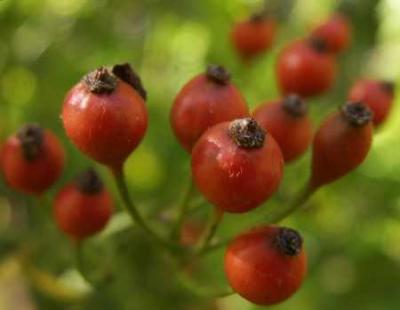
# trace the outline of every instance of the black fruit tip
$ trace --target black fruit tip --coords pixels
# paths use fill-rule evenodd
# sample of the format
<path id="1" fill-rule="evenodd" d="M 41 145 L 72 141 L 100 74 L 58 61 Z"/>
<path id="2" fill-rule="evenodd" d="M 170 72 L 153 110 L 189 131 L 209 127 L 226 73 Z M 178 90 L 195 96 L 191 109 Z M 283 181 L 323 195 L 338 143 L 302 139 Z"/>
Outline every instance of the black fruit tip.
<path id="1" fill-rule="evenodd" d="M 267 16 L 267 12 L 265 11 L 259 11 L 261 12 L 256 12 L 251 15 L 249 19 L 251 21 L 249 22 L 257 23 L 261 22 L 265 20 L 266 20 Z"/>
<path id="2" fill-rule="evenodd" d="M 206 76 L 211 80 L 216 83 L 221 85 L 225 85 L 228 84 L 231 78 L 231 74 L 222 66 L 218 65 L 209 65 L 206 72 Z"/>
<path id="3" fill-rule="evenodd" d="M 362 126 L 368 123 L 372 120 L 373 116 L 373 112 L 365 105 L 360 102 L 352 102 L 345 104 L 342 108 L 342 113 L 347 121 L 352 125 L 355 126 Z"/>
<path id="4" fill-rule="evenodd" d="M 79 190 L 83 193 L 91 195 L 96 194 L 102 191 L 103 187 L 103 184 L 100 178 L 96 172 L 93 168 L 89 168 L 77 176 L 76 180 L 76 184 Z"/>
<path id="5" fill-rule="evenodd" d="M 283 99 L 282 104 L 284 109 L 290 114 L 295 117 L 300 117 L 305 115 L 308 111 L 308 107 L 306 103 L 302 98 L 297 95 L 293 94 L 290 94 Z"/>
<path id="6" fill-rule="evenodd" d="M 87 74 L 83 79 L 84 82 L 92 93 L 101 94 L 108 94 L 114 91 L 117 85 L 117 81 L 116 77 L 111 74 L 106 68 L 103 66 Z"/>
<path id="7" fill-rule="evenodd" d="M 317 52 L 322 54 L 328 52 L 328 47 L 326 41 L 321 38 L 313 36 L 308 39 L 308 43 L 311 48 Z"/>
<path id="8" fill-rule="evenodd" d="M 239 119 L 232 121 L 229 128 L 230 134 L 235 143 L 240 147 L 249 149 L 254 148 L 261 148 L 264 144 L 266 134 L 264 130 L 254 119 L 250 118 L 242 118 L 244 119 Z"/>
<path id="9" fill-rule="evenodd" d="M 21 144 L 24 158 L 29 161 L 35 160 L 39 154 L 42 148 L 44 137 L 44 131 L 39 125 L 35 124 L 27 124 L 17 131 L 17 137 Z"/>
<path id="10" fill-rule="evenodd" d="M 278 250 L 284 255 L 290 256 L 294 256 L 298 255 L 301 251 L 303 242 L 302 238 L 299 233 L 295 230 L 288 228 L 279 228 L 279 230 L 275 238 L 275 244 Z"/>
<path id="11" fill-rule="evenodd" d="M 383 81 L 381 82 L 381 86 L 389 95 L 393 96 L 394 94 L 395 88 L 395 84 L 393 82 L 389 81 Z"/>
<path id="12" fill-rule="evenodd" d="M 139 93 L 141 97 L 145 100 L 147 99 L 147 93 L 138 74 L 135 72 L 129 63 L 124 63 L 126 64 L 118 64 L 113 66 L 112 71 L 113 74 L 130 85 Z"/>

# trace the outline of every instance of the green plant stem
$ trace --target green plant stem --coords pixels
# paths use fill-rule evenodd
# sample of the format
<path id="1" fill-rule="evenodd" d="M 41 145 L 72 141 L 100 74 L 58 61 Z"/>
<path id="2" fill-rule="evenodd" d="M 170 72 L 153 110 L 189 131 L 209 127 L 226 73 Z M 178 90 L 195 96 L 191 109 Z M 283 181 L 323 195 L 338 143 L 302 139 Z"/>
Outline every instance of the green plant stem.
<path id="1" fill-rule="evenodd" d="M 151 228 L 140 214 L 137 209 L 131 198 L 127 187 L 126 180 L 124 175 L 123 168 L 118 171 L 113 171 L 113 172 L 118 190 L 123 200 L 125 208 L 135 223 L 152 239 L 159 245 L 167 249 L 172 252 L 176 251 L 183 250 L 182 246 L 169 240 L 165 239 L 159 235 Z"/>
<path id="2" fill-rule="evenodd" d="M 179 204 L 179 208 L 176 220 L 172 228 L 170 236 L 172 240 L 176 240 L 178 238 L 184 219 L 189 207 L 189 202 L 194 192 L 194 186 L 192 177 L 190 175 L 190 179 L 186 188 L 182 196 Z"/>
<path id="3" fill-rule="evenodd" d="M 204 251 L 206 250 L 213 238 L 217 230 L 217 229 L 223 218 L 224 212 L 216 207 L 215 206 L 213 214 L 210 218 L 208 222 L 204 232 L 200 239 L 195 252 L 199 255 Z"/>
<path id="4" fill-rule="evenodd" d="M 76 251 L 75 255 L 76 261 L 76 267 L 79 272 L 86 282 L 92 286 L 92 287 L 96 287 L 96 283 L 91 279 L 90 279 L 86 273 L 86 269 L 85 268 L 83 251 L 84 249 L 84 242 L 82 241 L 78 241 L 76 244 L 75 251 Z"/>

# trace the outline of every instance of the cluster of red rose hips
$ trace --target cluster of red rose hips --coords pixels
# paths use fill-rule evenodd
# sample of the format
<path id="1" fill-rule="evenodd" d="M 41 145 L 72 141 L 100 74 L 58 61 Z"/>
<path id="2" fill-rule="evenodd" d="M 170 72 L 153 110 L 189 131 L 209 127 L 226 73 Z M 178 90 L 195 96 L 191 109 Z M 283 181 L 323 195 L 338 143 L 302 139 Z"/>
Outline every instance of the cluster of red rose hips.
<path id="1" fill-rule="evenodd" d="M 348 22 L 342 15 L 335 15 L 314 30 L 308 38 L 294 42 L 283 50 L 277 62 L 277 77 L 283 98 L 261 104 L 253 113 L 249 112 L 246 102 L 238 89 L 231 82 L 229 72 L 220 66 L 210 65 L 206 72 L 193 78 L 179 92 L 172 107 L 170 119 L 172 128 L 179 142 L 192 157 L 192 177 L 197 188 L 215 208 L 217 216 L 203 237 L 200 245 L 190 248 L 191 242 L 179 245 L 173 237 L 167 238 L 154 232 L 137 210 L 128 193 L 123 174 L 124 162 L 141 141 L 147 129 L 146 93 L 139 78 L 128 64 L 114 66 L 110 69 L 102 67 L 88 74 L 68 92 L 63 105 L 62 119 L 67 136 L 85 155 L 110 168 L 115 177 L 119 190 L 129 213 L 136 222 L 153 240 L 178 253 L 195 255 L 207 250 L 223 213 L 243 213 L 260 206 L 279 188 L 285 163 L 296 160 L 312 145 L 312 162 L 310 179 L 303 195 L 292 205 L 279 211 L 271 224 L 256 228 L 238 236 L 228 246 L 225 257 L 225 269 L 228 280 L 234 291 L 253 303 L 265 305 L 281 302 L 291 296 L 300 286 L 306 274 L 306 257 L 300 234 L 292 229 L 273 225 L 287 216 L 320 187 L 336 180 L 358 167 L 366 157 L 371 145 L 373 129 L 384 121 L 390 110 L 394 94 L 393 84 L 386 82 L 364 80 L 357 82 L 349 93 L 349 102 L 326 118 L 314 134 L 304 99 L 324 93 L 331 85 L 335 76 L 335 56 L 349 44 L 350 32 Z M 26 194 L 41 195 L 59 178 L 64 164 L 64 152 L 58 140 L 50 131 L 30 123 L 10 137 L 2 147 L 1 167 L 5 180 L 10 187 Z M 112 199 L 94 170 L 89 169 L 72 182 L 61 189 L 54 200 L 54 216 L 59 227 L 74 240 L 80 241 L 98 232 L 106 225 L 114 208 Z M 240 55 L 247 58 L 256 56 L 271 47 L 277 23 L 267 16 L 258 15 L 236 25 L 231 36 Z"/>

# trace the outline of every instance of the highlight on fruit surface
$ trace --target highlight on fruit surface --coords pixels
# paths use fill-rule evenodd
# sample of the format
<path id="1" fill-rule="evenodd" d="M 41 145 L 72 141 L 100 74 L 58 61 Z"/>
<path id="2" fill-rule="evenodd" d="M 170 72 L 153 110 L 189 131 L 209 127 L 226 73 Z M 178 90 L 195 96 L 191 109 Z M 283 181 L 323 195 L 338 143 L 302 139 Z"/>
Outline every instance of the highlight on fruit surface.
<path id="1" fill-rule="evenodd" d="M 289 228 L 272 225 L 268 225 L 255 228 L 236 237 L 228 246 L 225 255 L 224 263 L 225 273 L 229 283 L 235 292 L 250 302 L 260 305 L 273 305 L 284 301 L 293 295 L 300 287 L 307 273 L 307 257 L 303 246 L 303 242 L 302 238 L 298 232 Z"/>
<path id="2" fill-rule="evenodd" d="M 69 91 L 64 101 L 62 113 L 62 119 L 67 135 L 78 148 L 89 157 L 109 167 L 115 171 L 120 171 L 126 159 L 141 141 L 146 131 L 148 118 L 145 105 L 146 93 L 138 76 L 128 64 L 114 66 L 111 70 L 103 66 L 88 74 L 76 85 Z"/>
<path id="3" fill-rule="evenodd" d="M 312 123 L 308 115 L 308 108 L 306 102 L 297 95 L 292 94 L 281 99 L 272 101 L 268 101 L 257 107 L 253 114 L 254 119 L 268 132 L 272 135 L 278 144 L 282 152 L 285 162 L 287 163 L 297 159 L 307 150 L 312 140 L 313 132 Z"/>
<path id="4" fill-rule="evenodd" d="M 102 230 L 110 219 L 114 206 L 111 196 L 105 188 L 100 178 L 94 170 L 88 169 L 79 175 L 74 182 L 66 185 L 60 190 L 55 199 L 54 204 L 54 216 L 59 228 L 66 234 L 75 240 L 81 240 L 91 236 Z"/>
<path id="5" fill-rule="evenodd" d="M 316 189 L 323 185 L 330 183 L 344 176 L 352 171 L 360 165 L 366 158 L 371 146 L 373 132 L 372 119 L 373 115 L 369 108 L 360 103 L 348 103 L 343 106 L 341 110 L 330 115 L 323 121 L 314 138 L 312 160 L 312 170 L 310 182 L 310 189 Z"/>
<path id="6" fill-rule="evenodd" d="M 283 157 L 278 145 L 272 136 L 259 126 L 255 119 L 245 118 L 219 124 L 205 132 L 195 146 L 192 152 L 192 173 L 194 181 L 197 187 L 207 200 L 223 211 L 234 213 L 242 213 L 255 208 L 265 201 L 278 189 L 283 173 Z"/>
<path id="7" fill-rule="evenodd" d="M 12 188 L 26 194 L 38 195 L 39 196 L 49 189 L 57 180 L 60 176 L 64 166 L 65 156 L 63 148 L 58 138 L 49 130 L 32 123 L 23 126 L 14 134 L 10 136 L 2 146 L 1 155 L 1 166 L 4 178 L 7 184 Z"/>
<path id="8" fill-rule="evenodd" d="M 190 153 L 194 145 L 203 133 L 210 127 L 219 123 L 239 118 L 248 116 L 248 110 L 246 102 L 239 90 L 231 82 L 231 75 L 224 67 L 216 65 L 210 65 L 206 72 L 196 76 L 187 83 L 180 91 L 175 99 L 170 115 L 170 121 L 174 134 L 184 149 Z"/>

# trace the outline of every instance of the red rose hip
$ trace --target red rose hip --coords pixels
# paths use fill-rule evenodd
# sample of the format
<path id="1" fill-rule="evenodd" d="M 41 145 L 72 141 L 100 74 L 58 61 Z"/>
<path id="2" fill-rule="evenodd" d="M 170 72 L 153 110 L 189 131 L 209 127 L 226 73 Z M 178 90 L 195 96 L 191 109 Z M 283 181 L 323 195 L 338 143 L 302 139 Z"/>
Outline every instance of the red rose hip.
<path id="1" fill-rule="evenodd" d="M 253 229 L 236 237 L 229 245 L 226 251 L 224 264 L 226 276 L 233 290 L 247 300 L 255 304 L 262 305 L 271 305 L 279 303 L 287 299 L 295 293 L 300 287 L 305 277 L 307 270 L 307 258 L 302 243 L 302 238 L 296 231 L 292 229 L 270 225 Z"/>
<path id="2" fill-rule="evenodd" d="M 23 127 L 15 134 L 8 138 L 8 139 L 2 147 L 1 158 L 1 165 L 5 181 L 9 186 L 18 191 L 28 194 L 40 195 L 50 188 L 61 175 L 64 165 L 65 156 L 64 151 L 57 137 L 50 131 L 42 128 L 35 124 L 28 124 Z"/>
<path id="3" fill-rule="evenodd" d="M 234 213 L 242 213 L 257 207 L 267 199 L 278 189 L 283 173 L 283 158 L 279 147 L 272 136 L 264 131 L 254 119 L 244 118 L 216 125 L 204 133 L 192 151 L 192 173 L 194 181 L 201 193 L 213 204 L 222 211 Z"/>
<path id="4" fill-rule="evenodd" d="M 114 207 L 112 199 L 110 195 L 105 189 L 101 181 L 94 170 L 89 169 L 80 175 L 75 182 L 67 185 L 59 192 L 55 199 L 54 206 L 54 215 L 59 228 L 67 235 L 76 240 L 81 240 L 91 236 L 104 228 L 111 216 Z"/>
<path id="5" fill-rule="evenodd" d="M 373 131 L 371 119 L 372 119 L 372 113 L 367 107 L 359 103 L 352 103 L 344 105 L 340 112 L 332 113 L 321 125 L 315 136 L 313 146 L 312 171 L 310 183 L 310 188 L 314 190 L 321 186 L 334 181 L 349 173 L 360 165 L 366 157 L 370 149 Z"/>
<path id="6" fill-rule="evenodd" d="M 319 95 L 327 91 L 332 85 L 334 81 L 336 68 L 335 59 L 327 51 L 323 42 L 315 39 L 297 41 L 285 47 L 278 57 L 276 68 L 277 81 L 282 94 L 289 94 L 294 93 L 304 97 L 310 97 Z"/>
<path id="7" fill-rule="evenodd" d="M 349 93 L 348 99 L 353 102 L 360 102 L 366 105 L 370 108 L 373 113 L 373 122 L 375 126 L 381 125 L 387 118 L 391 110 L 394 98 L 394 85 L 392 82 L 372 80 L 360 80 L 354 84 Z"/>
<path id="8" fill-rule="evenodd" d="M 280 147 L 284 158 L 285 162 L 293 161 L 303 154 L 308 148 L 312 139 L 313 132 L 312 128 L 312 124 L 307 114 L 307 105 L 301 98 L 296 95 L 290 95 L 280 100 L 268 102 L 258 107 L 253 114 L 254 119 L 268 132 L 272 135 Z"/>
<path id="9" fill-rule="evenodd" d="M 266 16 L 263 14 L 255 14 L 247 20 L 239 22 L 235 24 L 231 33 L 231 40 L 238 54 L 245 59 L 251 58 L 261 54 L 267 50 L 272 46 L 275 37 L 277 25 L 275 20 Z"/>
<path id="10" fill-rule="evenodd" d="M 146 95 L 139 78 L 133 71 L 129 64 L 113 66 L 112 72 L 102 67 L 90 73 L 79 83 L 70 90 L 65 99 L 62 114 L 62 119 L 67 135 L 81 151 L 93 159 L 109 167 L 117 172 L 121 169 L 125 160 L 141 141 L 147 128 L 147 113 L 144 100 Z"/>
<path id="11" fill-rule="evenodd" d="M 230 75 L 222 66 L 210 66 L 205 74 L 201 74 L 195 77 L 184 86 L 175 99 L 170 116 L 171 125 L 176 137 L 182 146 L 189 152 L 200 137 L 208 128 L 216 124 L 234 119 L 248 116 L 248 110 L 246 102 L 239 91 L 230 81 Z"/>

